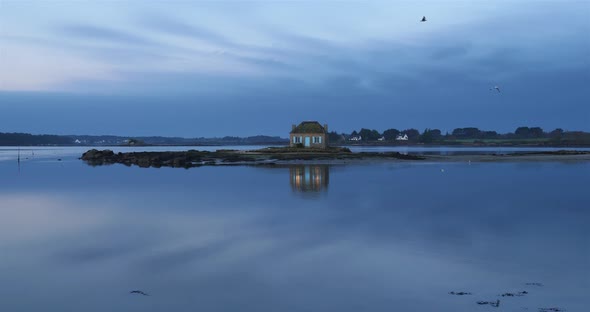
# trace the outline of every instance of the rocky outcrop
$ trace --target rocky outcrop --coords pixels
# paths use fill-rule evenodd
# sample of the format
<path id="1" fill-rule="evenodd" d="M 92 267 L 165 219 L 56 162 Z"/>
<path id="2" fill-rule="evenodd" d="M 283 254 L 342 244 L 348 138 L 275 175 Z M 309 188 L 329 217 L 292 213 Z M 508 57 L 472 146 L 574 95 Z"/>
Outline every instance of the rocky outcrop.
<path id="1" fill-rule="evenodd" d="M 404 154 L 397 152 L 352 152 L 346 148 L 310 149 L 304 148 L 276 147 L 248 151 L 226 150 L 218 150 L 213 152 L 192 150 L 175 152 L 145 152 L 115 153 L 110 150 L 89 150 L 80 158 L 92 166 L 119 163 L 130 166 L 135 165 L 142 167 L 180 167 L 185 168 L 216 165 L 249 165 L 258 166 L 300 164 L 319 164 L 332 165 L 365 162 L 394 161 L 418 161 L 427 160 L 437 162 L 500 162 L 545 161 L 590 161 L 590 151 L 566 151 L 519 153 L 498 155 L 492 154 L 428 155 Z"/>
<path id="2" fill-rule="evenodd" d="M 112 150 L 102 150 L 102 151 L 95 149 L 93 149 L 86 152 L 82 155 L 81 159 L 89 162 L 96 161 L 103 161 L 107 159 L 113 158 L 115 154 Z"/>
<path id="3" fill-rule="evenodd" d="M 242 156 L 238 153 L 231 151 L 212 152 L 191 150 L 184 152 L 145 152 L 115 153 L 109 150 L 100 151 L 93 149 L 83 154 L 81 159 L 92 165 L 105 165 L 119 163 L 129 166 L 134 165 L 145 168 L 150 167 L 176 167 L 187 168 L 208 165 L 214 165 L 225 162 L 246 162 L 254 160 L 250 157 Z"/>
<path id="4" fill-rule="evenodd" d="M 214 152 L 193 150 L 178 152 L 143 152 L 115 153 L 110 150 L 90 150 L 83 154 L 81 159 L 93 166 L 114 164 L 118 163 L 130 166 L 135 165 L 142 167 L 177 167 L 186 168 L 215 165 L 267 165 L 277 162 L 287 163 L 301 161 L 312 161 L 380 159 L 423 160 L 423 156 L 407 155 L 395 152 L 379 153 L 353 153 L 345 148 L 338 148 L 322 150 L 315 150 L 284 148 L 275 148 L 250 151 L 220 150 Z"/>

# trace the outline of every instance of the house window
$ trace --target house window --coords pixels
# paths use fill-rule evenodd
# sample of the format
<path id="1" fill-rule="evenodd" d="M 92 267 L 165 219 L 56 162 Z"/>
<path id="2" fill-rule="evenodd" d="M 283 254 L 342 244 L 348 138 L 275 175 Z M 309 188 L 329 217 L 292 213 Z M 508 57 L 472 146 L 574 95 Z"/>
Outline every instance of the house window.
<path id="1" fill-rule="evenodd" d="M 322 140 L 321 142 L 321 136 L 316 136 L 318 137 L 313 137 L 313 143 L 316 144 L 321 144 Z"/>
<path id="2" fill-rule="evenodd" d="M 295 144 L 302 143 L 302 137 L 300 136 L 294 136 L 293 139 L 293 143 Z"/>

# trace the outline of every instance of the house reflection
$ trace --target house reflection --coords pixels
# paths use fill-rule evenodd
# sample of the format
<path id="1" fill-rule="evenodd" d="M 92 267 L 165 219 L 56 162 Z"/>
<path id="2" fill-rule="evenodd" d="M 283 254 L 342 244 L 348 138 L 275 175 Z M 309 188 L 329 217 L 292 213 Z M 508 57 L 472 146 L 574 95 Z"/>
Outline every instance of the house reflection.
<path id="1" fill-rule="evenodd" d="M 296 165 L 289 167 L 290 177 L 290 183 L 291 187 L 294 192 L 307 192 L 318 193 L 327 191 L 329 180 L 329 166 L 325 165 Z"/>

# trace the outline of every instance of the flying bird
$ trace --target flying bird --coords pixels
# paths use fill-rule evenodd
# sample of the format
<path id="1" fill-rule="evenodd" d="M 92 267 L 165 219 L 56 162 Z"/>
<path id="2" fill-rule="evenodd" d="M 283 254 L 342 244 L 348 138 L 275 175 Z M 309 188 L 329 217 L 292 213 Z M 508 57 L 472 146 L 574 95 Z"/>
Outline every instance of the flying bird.
<path id="1" fill-rule="evenodd" d="M 129 292 L 131 293 L 129 294 L 137 294 L 145 296 L 149 296 L 150 295 L 140 290 L 133 290 Z"/>
<path id="2" fill-rule="evenodd" d="M 495 90 L 499 93 L 500 92 L 500 88 L 497 86 L 492 87 L 494 88 L 490 88 L 490 90 Z"/>
<path id="3" fill-rule="evenodd" d="M 422 17 L 421 22 L 426 22 L 427 20 L 425 16 L 423 16 L 423 19 Z"/>

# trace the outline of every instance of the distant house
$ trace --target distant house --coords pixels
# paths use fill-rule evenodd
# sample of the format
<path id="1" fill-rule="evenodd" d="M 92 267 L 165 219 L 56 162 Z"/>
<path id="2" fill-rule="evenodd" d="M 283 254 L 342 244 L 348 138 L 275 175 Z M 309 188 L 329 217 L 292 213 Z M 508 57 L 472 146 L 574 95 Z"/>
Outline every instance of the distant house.
<path id="1" fill-rule="evenodd" d="M 381 136 L 383 137 L 378 138 L 378 141 L 385 141 L 385 137 Z"/>
<path id="2" fill-rule="evenodd" d="M 362 140 L 362 136 L 353 136 L 349 138 L 349 141 L 360 141 Z"/>
<path id="3" fill-rule="evenodd" d="M 295 147 L 302 146 L 306 148 L 326 148 L 328 145 L 328 125 L 326 124 L 322 125 L 316 121 L 304 121 L 297 125 L 292 125 L 292 130 L 290 133 L 290 146 Z"/>
<path id="4" fill-rule="evenodd" d="M 407 134 L 399 134 L 396 138 L 396 140 L 401 141 L 407 141 L 408 139 L 408 138 Z"/>

